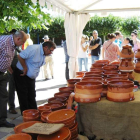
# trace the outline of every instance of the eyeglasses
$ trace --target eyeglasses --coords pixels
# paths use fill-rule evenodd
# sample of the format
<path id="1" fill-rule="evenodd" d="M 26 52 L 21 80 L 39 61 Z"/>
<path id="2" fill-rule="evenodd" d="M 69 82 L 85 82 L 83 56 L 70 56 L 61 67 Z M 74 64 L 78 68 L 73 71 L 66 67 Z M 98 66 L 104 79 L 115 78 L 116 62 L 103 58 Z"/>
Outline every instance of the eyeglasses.
<path id="1" fill-rule="evenodd" d="M 131 35 L 132 38 L 134 35 Z"/>

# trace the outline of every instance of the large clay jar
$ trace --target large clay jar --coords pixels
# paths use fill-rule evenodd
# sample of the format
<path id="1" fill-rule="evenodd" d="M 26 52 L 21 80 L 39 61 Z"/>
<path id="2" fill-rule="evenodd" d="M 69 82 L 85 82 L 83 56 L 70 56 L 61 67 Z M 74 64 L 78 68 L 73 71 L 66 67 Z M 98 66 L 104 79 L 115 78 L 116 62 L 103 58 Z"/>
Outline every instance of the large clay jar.
<path id="1" fill-rule="evenodd" d="M 110 61 L 108 60 L 96 60 L 95 63 L 99 63 L 108 65 Z"/>
<path id="2" fill-rule="evenodd" d="M 121 59 L 121 62 L 119 68 L 121 71 L 125 71 L 123 70 L 127 71 L 134 70 L 134 66 L 133 59 Z"/>
<path id="3" fill-rule="evenodd" d="M 83 103 L 95 102 L 99 101 L 101 97 L 101 93 L 103 88 L 103 86 L 102 82 L 78 82 L 80 83 L 76 83 L 75 86 L 75 101 Z"/>
<path id="4" fill-rule="evenodd" d="M 133 94 L 134 83 L 131 81 L 121 80 L 123 81 L 114 81 L 108 82 L 108 86 L 107 99 L 111 101 L 119 102 L 123 102 L 130 101 L 134 99 L 134 92 Z"/>
<path id="5" fill-rule="evenodd" d="M 135 53 L 135 58 L 140 58 L 140 50 L 139 48 L 136 54 Z"/>
<path id="6" fill-rule="evenodd" d="M 120 57 L 123 58 L 134 58 L 134 52 L 132 50 L 132 46 L 128 45 L 125 46 L 124 45 L 120 54 Z"/>
<path id="7" fill-rule="evenodd" d="M 74 87 L 74 84 L 81 81 L 79 80 L 81 79 L 70 79 L 68 80 L 67 81 L 67 86 L 70 87 Z"/>
<path id="8" fill-rule="evenodd" d="M 140 73 L 140 58 L 134 61 L 136 62 L 134 71 L 137 73 Z"/>

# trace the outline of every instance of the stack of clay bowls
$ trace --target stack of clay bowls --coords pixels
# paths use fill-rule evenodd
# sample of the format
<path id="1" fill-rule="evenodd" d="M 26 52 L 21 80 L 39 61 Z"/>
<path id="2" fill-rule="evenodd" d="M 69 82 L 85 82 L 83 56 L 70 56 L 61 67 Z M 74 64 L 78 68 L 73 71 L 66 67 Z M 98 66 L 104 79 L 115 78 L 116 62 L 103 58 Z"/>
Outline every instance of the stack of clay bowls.
<path id="1" fill-rule="evenodd" d="M 62 109 L 64 109 L 65 105 L 64 103 L 48 103 L 43 106 L 46 106 L 51 107 L 51 110 L 54 111 Z"/>
<path id="2" fill-rule="evenodd" d="M 75 96 L 74 98 L 76 102 L 85 103 L 96 102 L 101 100 L 101 93 L 103 89 L 103 85 L 102 82 L 95 81 L 93 82 L 80 82 L 75 84 Z"/>
<path id="3" fill-rule="evenodd" d="M 71 140 L 71 134 L 70 130 L 66 127 L 63 127 L 63 128 L 56 132 L 52 134 L 48 135 L 38 135 L 37 140 Z"/>
<path id="4" fill-rule="evenodd" d="M 29 134 L 21 133 L 19 134 L 14 134 L 10 136 L 9 136 L 4 140 L 32 140 L 32 138 Z"/>
<path id="5" fill-rule="evenodd" d="M 70 128 L 71 134 L 71 140 L 73 140 L 77 139 L 78 135 L 77 128 L 77 124 L 75 120 L 76 116 L 74 111 L 69 109 L 64 109 L 56 111 L 55 111 L 51 113 L 46 117 L 48 118 L 46 118 L 48 123 L 61 123 L 65 124 L 65 128 L 66 126 L 69 130 Z"/>
<path id="6" fill-rule="evenodd" d="M 33 121 L 39 121 L 40 117 L 39 111 L 35 109 L 31 109 L 23 111 L 23 120 L 24 122 Z"/>
<path id="7" fill-rule="evenodd" d="M 135 62 L 136 63 L 135 66 L 134 70 L 136 73 L 140 73 L 140 49 L 138 49 L 138 51 L 135 55 L 135 59 L 136 57 Z"/>
<path id="8" fill-rule="evenodd" d="M 67 80 L 67 86 L 69 87 L 73 87 L 74 89 L 74 84 L 81 81 L 79 80 L 81 79 L 71 79 Z"/>
<path id="9" fill-rule="evenodd" d="M 53 97 L 48 99 L 48 103 L 64 103 L 64 105 L 67 101 L 67 98 L 65 97 Z"/>
<path id="10" fill-rule="evenodd" d="M 74 87 L 61 87 L 60 89 L 59 87 L 59 92 L 73 92 L 74 91 Z"/>
<path id="11" fill-rule="evenodd" d="M 58 92 L 54 94 L 54 97 L 60 98 L 58 97 L 64 97 L 68 99 L 71 93 L 72 92 Z"/>
<path id="12" fill-rule="evenodd" d="M 38 109 L 40 114 L 40 116 L 43 111 L 49 112 L 53 111 L 51 109 L 51 107 L 47 106 L 42 105 L 44 106 L 39 106 Z"/>
<path id="13" fill-rule="evenodd" d="M 134 94 L 133 92 L 134 84 L 133 82 L 128 80 L 129 81 L 124 80 L 124 81 L 122 80 L 120 81 L 112 81 L 108 82 L 108 86 L 107 99 L 111 101 L 118 102 L 125 102 L 134 100 Z"/>

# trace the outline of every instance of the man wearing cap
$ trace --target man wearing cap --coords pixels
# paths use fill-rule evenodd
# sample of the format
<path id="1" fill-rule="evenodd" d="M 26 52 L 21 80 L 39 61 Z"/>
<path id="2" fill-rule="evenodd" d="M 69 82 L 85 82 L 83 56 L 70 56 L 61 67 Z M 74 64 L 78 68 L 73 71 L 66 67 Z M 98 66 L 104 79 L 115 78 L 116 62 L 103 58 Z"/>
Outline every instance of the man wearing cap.
<path id="1" fill-rule="evenodd" d="M 14 46 L 21 46 L 25 42 L 27 38 L 25 32 L 21 31 L 16 31 L 14 35 L 4 35 L 0 36 L 0 127 L 14 127 L 15 125 L 10 123 L 6 121 L 7 115 L 7 104 L 8 98 L 7 85 L 8 79 L 7 70 L 11 73 L 13 72 L 11 68 L 10 70 L 10 66 L 14 57 L 16 47 Z"/>
<path id="2" fill-rule="evenodd" d="M 46 55 L 45 62 L 46 64 L 44 66 L 44 72 L 45 80 L 49 80 L 49 75 L 48 74 L 47 67 L 49 64 L 49 67 L 52 80 L 53 78 L 53 58 L 51 54 L 47 56 Z M 49 39 L 48 35 L 45 35 L 43 39 L 44 39 L 44 43 L 45 42 L 49 41 Z"/>

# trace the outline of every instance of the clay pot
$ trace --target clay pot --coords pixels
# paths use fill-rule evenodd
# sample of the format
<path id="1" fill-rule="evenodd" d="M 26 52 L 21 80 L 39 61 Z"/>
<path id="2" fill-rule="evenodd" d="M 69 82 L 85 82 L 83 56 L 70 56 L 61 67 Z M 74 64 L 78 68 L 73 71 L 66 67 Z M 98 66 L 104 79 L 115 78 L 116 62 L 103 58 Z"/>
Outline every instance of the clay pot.
<path id="1" fill-rule="evenodd" d="M 71 93 L 72 92 L 57 92 L 59 93 L 55 93 L 54 96 L 55 97 L 66 97 L 68 99 Z"/>
<path id="2" fill-rule="evenodd" d="M 41 121 L 46 122 L 47 122 L 46 118 L 48 115 L 49 114 L 53 111 L 43 111 L 41 114 Z"/>
<path id="3" fill-rule="evenodd" d="M 73 110 L 67 109 L 61 109 L 63 110 L 58 110 L 51 113 L 47 116 L 47 122 L 50 123 L 65 123 L 71 120 L 74 120 L 75 118 L 75 112 Z"/>
<path id="4" fill-rule="evenodd" d="M 22 133 L 18 133 L 20 134 L 14 134 L 10 136 L 9 136 L 4 140 L 32 140 L 32 137 L 28 134 Z"/>
<path id="5" fill-rule="evenodd" d="M 102 73 L 103 71 L 103 69 L 95 68 L 90 68 L 90 72 L 98 73 Z"/>
<path id="6" fill-rule="evenodd" d="M 86 75 L 82 78 L 91 77 L 102 77 L 102 75 L 100 74 L 90 74 L 92 75 L 88 74 L 90 75 Z"/>
<path id="7" fill-rule="evenodd" d="M 58 91 L 63 92 L 73 92 L 74 91 L 74 87 L 62 87 L 58 89 L 60 90 Z"/>
<path id="8" fill-rule="evenodd" d="M 74 84 L 81 81 L 79 80 L 81 79 L 70 79 L 68 80 L 67 81 L 67 86 L 70 87 L 74 87 Z"/>
<path id="9" fill-rule="evenodd" d="M 123 78 L 127 79 L 125 78 L 129 79 L 128 78 L 127 74 L 123 73 L 121 74 L 110 74 L 106 77 L 111 78 L 119 78 L 119 77 L 123 79 Z"/>
<path id="10" fill-rule="evenodd" d="M 124 45 L 120 54 L 120 57 L 123 58 L 134 58 L 134 52 L 132 50 L 132 46 L 126 45 L 125 47 Z"/>
<path id="11" fill-rule="evenodd" d="M 132 81 L 128 81 L 124 80 L 126 81 L 123 80 L 121 81 L 112 81 L 107 83 L 108 87 L 108 91 L 116 93 L 122 93 L 133 92 L 134 84 Z"/>
<path id="12" fill-rule="evenodd" d="M 36 123 L 43 123 L 39 121 L 31 121 L 29 122 L 25 122 L 20 124 L 15 127 L 14 126 L 14 130 L 15 134 L 18 134 L 22 132 L 22 130 L 31 126 Z"/>
<path id="13" fill-rule="evenodd" d="M 59 110 L 64 108 L 64 103 L 47 103 L 49 104 L 45 104 L 44 106 L 48 106 L 51 107 L 52 111 L 54 111 Z"/>
<path id="14" fill-rule="evenodd" d="M 135 53 L 135 58 L 138 58 L 139 60 L 140 56 L 140 49 L 138 49 L 136 55 Z"/>
<path id="15" fill-rule="evenodd" d="M 112 65 L 114 65 L 119 66 L 120 64 L 120 62 L 118 61 L 113 61 L 109 64 Z"/>
<path id="16" fill-rule="evenodd" d="M 39 121 L 40 119 L 40 113 L 38 116 L 34 117 L 23 117 L 23 121 L 25 122 L 34 121 Z"/>
<path id="17" fill-rule="evenodd" d="M 136 60 L 135 61 L 136 65 L 135 63 L 135 69 L 133 70 L 137 73 L 140 73 L 140 58 Z M 140 50 L 140 49 L 139 48 L 139 50 Z"/>
<path id="18" fill-rule="evenodd" d="M 37 140 L 69 140 L 71 136 L 71 132 L 70 131 L 67 127 L 63 127 L 63 128 L 56 132 L 52 134 L 48 135 L 38 135 Z"/>
<path id="19" fill-rule="evenodd" d="M 114 65 L 107 65 L 102 68 L 106 71 L 113 70 L 118 70 L 118 66 Z"/>
<path id="20" fill-rule="evenodd" d="M 104 72 L 96 71 L 90 71 L 92 72 L 87 72 L 86 71 L 85 76 L 88 75 L 93 75 L 91 74 L 95 75 L 93 74 L 102 75 L 103 73 Z"/>
<path id="21" fill-rule="evenodd" d="M 65 97 L 53 97 L 48 99 L 48 103 L 64 103 L 65 104 L 67 100 L 67 98 Z"/>
<path id="22" fill-rule="evenodd" d="M 96 77 L 92 78 L 87 77 L 86 79 L 86 77 L 80 80 L 82 81 L 79 82 L 98 82 L 96 81 L 101 82 L 104 80 L 100 77 Z"/>
<path id="23" fill-rule="evenodd" d="M 91 67 L 92 68 L 97 68 L 101 69 L 102 67 L 106 65 L 107 64 L 97 63 L 93 63 Z"/>
<path id="24" fill-rule="evenodd" d="M 103 86 L 102 82 L 78 82 L 80 83 L 76 83 L 75 86 L 75 93 L 82 94 L 90 94 L 88 95 L 100 94 L 102 90 Z"/>
<path id="25" fill-rule="evenodd" d="M 119 68 L 121 70 L 127 70 L 125 71 L 130 70 L 134 70 L 134 64 L 132 59 L 121 59 L 120 65 Z"/>
<path id="26" fill-rule="evenodd" d="M 96 60 L 95 63 L 99 63 L 108 65 L 110 61 L 108 60 Z"/>
<path id="27" fill-rule="evenodd" d="M 22 112 L 23 116 L 24 117 L 29 117 L 33 118 L 38 116 L 39 115 L 39 111 L 35 109 L 27 109 L 29 110 L 25 110 Z"/>
<path id="28" fill-rule="evenodd" d="M 40 113 L 40 114 L 44 111 L 51 111 L 51 107 L 47 106 L 39 106 L 38 109 Z"/>
<path id="29" fill-rule="evenodd" d="M 80 72 L 76 72 L 76 78 L 81 77 L 83 77 L 85 72 L 87 71 L 82 71 Z"/>

